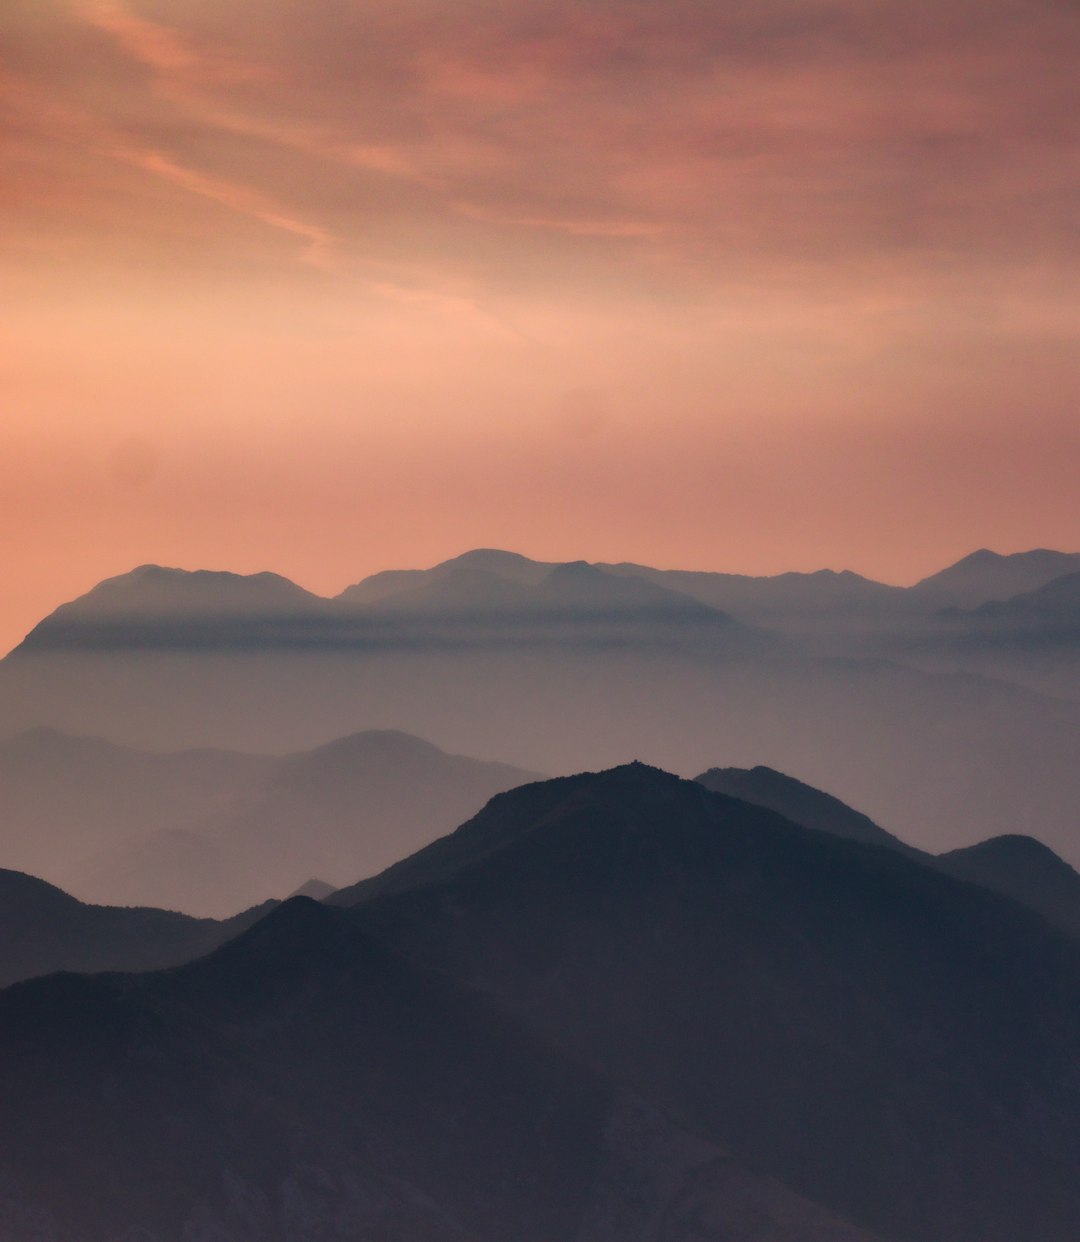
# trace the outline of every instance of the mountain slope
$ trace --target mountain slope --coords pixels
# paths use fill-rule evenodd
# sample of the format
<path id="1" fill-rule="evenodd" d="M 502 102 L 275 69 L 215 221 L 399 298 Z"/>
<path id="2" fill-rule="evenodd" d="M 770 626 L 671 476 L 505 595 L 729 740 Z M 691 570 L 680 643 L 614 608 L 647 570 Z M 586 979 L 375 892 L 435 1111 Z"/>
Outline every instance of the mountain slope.
<path id="1" fill-rule="evenodd" d="M 38 975 L 61 971 L 151 970 L 176 965 L 207 953 L 263 917 L 274 904 L 270 902 L 225 920 L 198 919 L 163 909 L 87 905 L 37 878 L 17 872 L 0 870 L 0 987 Z"/>
<path id="2" fill-rule="evenodd" d="M 66 650 L 173 649 L 258 645 L 267 641 L 301 641 L 308 630 L 316 635 L 328 618 L 328 602 L 274 573 L 243 575 L 220 571 L 188 571 L 154 565 L 146 565 L 102 582 L 81 597 L 61 606 L 36 626 L 16 650 L 23 653 Z"/>
<path id="3" fill-rule="evenodd" d="M 1030 908 L 1069 935 L 1080 935 L 1080 875 L 1045 845 L 1028 836 L 1011 835 L 996 838 L 936 856 L 907 845 L 840 800 L 772 769 L 759 767 L 752 770 L 713 768 L 695 779 L 706 788 L 770 809 L 800 825 L 866 844 L 884 846 L 944 872 L 985 887 Z"/>
<path id="4" fill-rule="evenodd" d="M 426 570 L 388 570 L 370 576 L 347 588 L 337 596 L 337 602 L 351 607 L 368 605 L 404 591 L 440 581 L 461 571 L 477 572 L 497 577 L 508 584 L 535 585 L 554 567 L 554 563 L 538 562 L 516 553 L 495 549 L 474 549 Z"/>
<path id="5" fill-rule="evenodd" d="M 935 860 L 941 868 L 958 877 L 976 883 L 1028 905 L 1071 934 L 1080 937 L 1080 875 L 1042 843 L 1028 836 L 1011 835 L 993 838 L 970 847 L 948 852 Z"/>
<path id="6" fill-rule="evenodd" d="M 369 937 L 345 914 L 299 897 L 205 960 L 166 974 L 91 979 L 59 975 L 0 993 L 0 1220 L 6 1242 L 174 1242 L 178 1238 L 237 1242 L 618 1242 L 647 1237 L 673 1242 L 718 1235 L 734 1242 L 874 1242 L 769 1180 L 743 1169 L 722 1150 L 690 1134 L 520 1027 L 470 990 L 410 965 Z"/>
<path id="7" fill-rule="evenodd" d="M 755 576 L 704 571 L 664 570 L 625 562 L 597 566 L 611 575 L 637 575 L 733 615 L 746 622 L 794 633 L 817 630 L 824 622 L 870 621 L 905 612 L 905 589 L 871 580 L 850 571 L 820 570 L 806 573 L 790 572 L 769 576 Z"/>
<path id="8" fill-rule="evenodd" d="M 922 580 L 909 589 L 909 593 L 927 612 L 943 608 L 976 608 L 991 601 L 1004 600 L 1021 593 L 1032 591 L 1065 574 L 1080 572 L 1080 553 L 1067 553 L 1046 549 L 1036 549 L 1004 556 L 984 548 L 963 558 L 958 562 Z"/>
<path id="9" fill-rule="evenodd" d="M 352 603 L 354 620 L 369 623 L 386 642 L 386 627 L 395 627 L 399 641 L 454 643 L 458 646 L 507 643 L 527 647 L 556 643 L 589 648 L 599 643 L 616 642 L 645 650 L 664 645 L 721 645 L 730 653 L 777 648 L 778 641 L 686 595 L 641 576 L 610 574 L 581 560 L 547 567 L 518 558 L 488 553 L 459 558 L 399 582 L 400 590 L 384 581 L 380 588 L 358 594 L 347 591 L 338 604 Z M 535 572 L 523 574 L 522 563 Z"/>
<path id="10" fill-rule="evenodd" d="M 687 1120 L 705 1136 L 860 1225 L 902 1242 L 1068 1242 L 1080 1228 L 1080 1189 L 1073 1175 L 1079 1159 L 1080 949 L 1016 905 L 888 851 L 805 830 L 771 813 L 637 764 L 614 771 L 528 786 L 500 796 L 456 833 L 332 903 L 353 903 L 372 930 L 412 958 L 480 987 L 550 1039 Z"/>
<path id="11" fill-rule="evenodd" d="M 914 856 L 926 857 L 835 797 L 766 766 L 760 765 L 752 769 L 730 768 L 711 768 L 694 779 L 705 788 L 767 808 L 798 824 L 866 844 L 884 846 Z"/>

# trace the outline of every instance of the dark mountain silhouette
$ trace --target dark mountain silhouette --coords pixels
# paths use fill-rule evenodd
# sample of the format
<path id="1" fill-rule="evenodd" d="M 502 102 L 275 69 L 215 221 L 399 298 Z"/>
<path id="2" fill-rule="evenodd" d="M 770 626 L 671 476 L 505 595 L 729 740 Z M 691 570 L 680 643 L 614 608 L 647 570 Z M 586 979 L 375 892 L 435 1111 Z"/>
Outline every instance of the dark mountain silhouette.
<path id="1" fill-rule="evenodd" d="M 0 870 L 0 988 L 26 978 L 58 971 L 149 970 L 176 965 L 204 955 L 264 916 L 275 903 L 269 902 L 222 921 L 199 919 L 161 909 L 96 906 L 85 904 L 40 879 L 16 871 Z"/>
<path id="2" fill-rule="evenodd" d="M 1065 574 L 1080 572 L 1080 553 L 1066 553 L 1045 549 L 1038 549 L 1006 556 L 981 548 L 955 564 L 922 580 L 910 589 L 910 594 L 928 612 L 947 607 L 974 608 L 991 601 L 1002 600 L 1037 589 Z"/>
<path id="3" fill-rule="evenodd" d="M 396 731 L 370 731 L 337 740 L 311 751 L 278 757 L 206 752 L 155 754 L 39 730 L 0 746 L 0 822 L 4 827 L 0 860 L 44 876 L 87 900 L 116 905 L 146 905 L 221 917 L 270 897 L 284 897 L 312 872 L 340 884 L 378 871 L 469 817 L 493 794 L 536 777 L 533 771 L 448 754 L 417 738 Z"/>
<path id="4" fill-rule="evenodd" d="M 773 810 L 795 823 L 865 844 L 885 846 L 909 855 L 926 856 L 831 795 L 766 766 L 760 765 L 752 769 L 732 768 L 712 768 L 695 778 L 705 788 Z"/>
<path id="5" fill-rule="evenodd" d="M 473 991 L 408 963 L 367 934 L 355 916 L 297 897 L 203 961 L 162 974 L 89 978 L 61 974 L 0 993 L 0 1216 L 5 1242 L 174 1242 L 179 1238 L 290 1242 L 618 1242 L 648 1237 L 664 1242 L 722 1236 L 730 1242 L 873 1242 L 872 1238 L 737 1161 L 532 1034 Z"/>
<path id="6" fill-rule="evenodd" d="M 937 859 L 938 864 L 952 874 L 1001 893 L 1030 906 L 1073 935 L 1080 936 L 1080 875 L 1045 845 L 1031 837 L 1022 835 L 1009 835 L 994 838 L 966 848 L 948 852 Z"/>
<path id="7" fill-rule="evenodd" d="M 1080 934 L 1080 875 L 1046 846 L 1029 836 L 1006 835 L 938 856 L 913 848 L 834 797 L 772 769 L 759 767 L 753 769 L 713 768 L 696 778 L 705 788 L 773 810 L 800 825 L 870 845 L 885 846 L 932 867 L 1000 893 L 1026 906 L 1071 935 Z"/>
<path id="8" fill-rule="evenodd" d="M 613 771 L 534 784 L 499 796 L 462 829 L 370 882 L 333 896 L 405 956 L 480 988 L 542 1034 L 799 1192 L 895 1242 L 1071 1242 L 1080 1229 L 1079 1128 L 1080 948 L 1023 907 L 888 850 L 809 831 L 770 812 L 638 764 Z"/>

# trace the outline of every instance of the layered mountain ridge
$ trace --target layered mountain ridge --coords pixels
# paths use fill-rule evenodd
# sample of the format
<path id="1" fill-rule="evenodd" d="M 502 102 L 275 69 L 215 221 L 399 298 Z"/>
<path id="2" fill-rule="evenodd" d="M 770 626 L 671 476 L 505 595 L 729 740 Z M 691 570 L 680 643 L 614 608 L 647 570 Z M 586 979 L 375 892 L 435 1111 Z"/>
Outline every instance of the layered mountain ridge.
<path id="1" fill-rule="evenodd" d="M 538 782 L 495 796 L 475 818 L 367 884 L 332 895 L 329 907 L 296 897 L 203 960 L 161 974 L 44 978 L 0 992 L 0 1221 L 10 1242 L 110 1242 L 126 1233 L 153 1242 L 203 1236 L 228 1241 L 506 1242 L 811 1242 L 1071 1242 L 1079 1227 L 1080 945 L 1011 901 L 884 847 L 840 838 L 638 763 L 607 771 Z"/>
<path id="2" fill-rule="evenodd" d="M 1080 794 L 1080 646 L 1070 634 L 1068 578 L 1076 572 L 1072 554 L 1041 551 L 1004 556 L 982 551 L 912 588 L 888 587 L 851 574 L 826 572 L 761 579 L 579 562 L 552 564 L 483 548 L 427 570 L 379 574 L 332 600 L 320 599 L 270 575 L 236 576 L 143 568 L 56 612 L 0 665 L 0 738 L 39 724 L 163 750 L 207 747 L 260 754 L 306 751 L 336 736 L 389 728 L 429 739 L 446 752 L 490 756 L 526 772 L 607 767 L 631 754 L 690 776 L 722 755 L 740 767 L 769 766 L 822 786 L 931 853 L 964 847 L 990 835 L 1037 835 L 1074 864 L 1080 861 L 1074 814 Z M 991 642 L 983 609 L 1019 585 L 1058 601 L 1053 639 L 1037 627 Z M 202 867 L 200 838 L 179 814 L 158 846 L 177 876 Z M 168 893 L 86 892 L 104 899 L 173 902 Z M 312 869 L 334 865 L 312 857 L 304 872 L 275 883 L 283 896 Z M 973 603 L 961 620 L 942 621 L 941 609 Z M 8 865 L 39 873 L 34 858 L 13 858 Z M 344 872 L 323 876 L 336 885 L 354 877 Z M 47 876 L 71 887 L 77 876 Z"/>
<path id="3" fill-rule="evenodd" d="M 1003 556 L 983 549 L 908 588 L 887 585 L 848 571 L 825 570 L 760 577 L 703 571 L 662 570 L 634 563 L 536 562 L 520 554 L 479 548 L 426 570 L 394 570 L 377 573 L 331 598 L 318 596 L 271 572 L 243 575 L 221 571 L 189 571 L 148 564 L 107 580 L 41 621 L 16 651 L 129 646 L 176 647 L 331 645 L 363 641 L 363 624 L 387 618 L 512 616 L 537 617 L 579 613 L 652 616 L 689 614 L 705 619 L 703 609 L 734 614 L 746 624 L 783 626 L 784 620 L 823 615 L 928 614 L 944 608 L 972 608 L 1042 588 L 1059 577 L 1080 572 L 1080 555 L 1041 550 Z"/>
<path id="4" fill-rule="evenodd" d="M 0 744 L 0 864 L 42 876 L 88 901 L 121 906 L 154 906 L 221 918 L 271 897 L 284 898 L 312 874 L 341 885 L 378 870 L 449 829 L 482 806 L 492 794 L 536 777 L 532 771 L 447 753 L 421 739 L 393 730 L 369 731 L 337 739 L 313 750 L 276 757 L 207 750 L 157 753 L 38 728 Z"/>

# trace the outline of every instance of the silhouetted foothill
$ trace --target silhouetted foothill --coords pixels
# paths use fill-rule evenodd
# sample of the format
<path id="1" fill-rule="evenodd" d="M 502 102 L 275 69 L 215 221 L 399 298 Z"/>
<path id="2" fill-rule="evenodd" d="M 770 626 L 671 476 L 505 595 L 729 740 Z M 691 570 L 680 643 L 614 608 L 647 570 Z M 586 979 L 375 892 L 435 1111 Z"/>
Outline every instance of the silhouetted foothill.
<path id="1" fill-rule="evenodd" d="M 1073 1070 L 1080 1052 L 1080 954 L 1077 945 L 1013 902 L 900 853 L 800 827 L 771 812 L 637 764 L 612 771 L 546 782 L 502 795 L 463 828 L 367 884 L 335 894 L 402 953 L 485 991 L 566 1050 L 690 1122 L 697 1131 L 841 1215 L 885 1237 L 923 1242 L 1011 1242 L 1023 1235 L 1064 1242 L 1080 1225 L 1080 1192 L 1071 1173 L 1080 1157 L 1080 1137 L 1070 1119 L 1080 1104 Z"/>
<path id="2" fill-rule="evenodd" d="M 35 979 L 0 994 L 0 1216 L 9 1242 L 110 1242 L 126 1233 L 161 1242 L 184 1236 L 341 1242 L 369 1236 L 404 1242 L 619 1242 L 644 1237 L 769 1242 L 1072 1242 L 1080 1228 L 1080 1129 L 1080 947 L 1014 902 L 887 848 L 839 838 L 638 762 L 607 771 L 531 783 L 493 798 L 473 820 L 372 880 L 319 902 L 297 896 L 203 959 L 161 973 Z"/>

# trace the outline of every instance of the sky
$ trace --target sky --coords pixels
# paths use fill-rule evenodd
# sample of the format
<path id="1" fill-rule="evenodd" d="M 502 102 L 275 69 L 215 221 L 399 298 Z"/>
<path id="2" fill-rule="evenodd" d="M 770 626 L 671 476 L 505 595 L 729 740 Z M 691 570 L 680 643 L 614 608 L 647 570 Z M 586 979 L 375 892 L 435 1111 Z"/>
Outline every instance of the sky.
<path id="1" fill-rule="evenodd" d="M 327 594 L 381 568 L 428 565 L 475 546 L 505 546 L 544 559 L 622 560 L 757 573 L 829 566 L 908 583 L 979 547 L 1080 549 L 1080 2 L 1067 0 L 234 0 L 4 0 L 0 27 L 0 650 L 59 602 L 140 563 L 280 572 Z"/>

